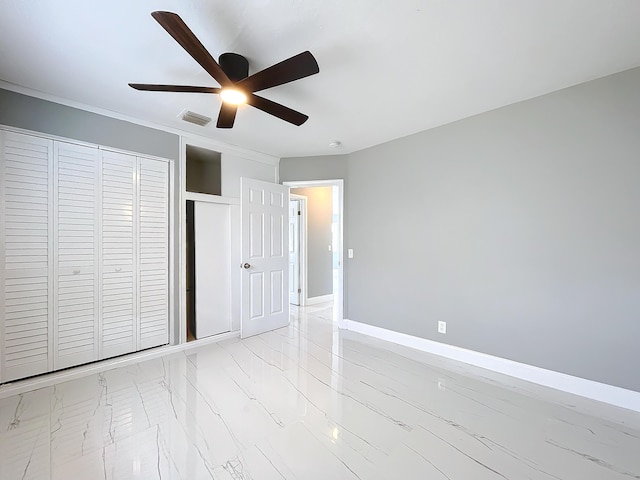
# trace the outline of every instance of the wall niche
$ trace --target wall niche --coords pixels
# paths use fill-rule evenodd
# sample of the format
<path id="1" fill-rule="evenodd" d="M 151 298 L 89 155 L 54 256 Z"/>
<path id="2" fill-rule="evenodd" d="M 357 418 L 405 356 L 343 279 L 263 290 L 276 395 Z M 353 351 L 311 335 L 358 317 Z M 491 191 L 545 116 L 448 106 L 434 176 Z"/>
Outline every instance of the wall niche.
<path id="1" fill-rule="evenodd" d="M 221 153 L 192 145 L 186 145 L 186 191 L 191 192 L 221 196 Z"/>

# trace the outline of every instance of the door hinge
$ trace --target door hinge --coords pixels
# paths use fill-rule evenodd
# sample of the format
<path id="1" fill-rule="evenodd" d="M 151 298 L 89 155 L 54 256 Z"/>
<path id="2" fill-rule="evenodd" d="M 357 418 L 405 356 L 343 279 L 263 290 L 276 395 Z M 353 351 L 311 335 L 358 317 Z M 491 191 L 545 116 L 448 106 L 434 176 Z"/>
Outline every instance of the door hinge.
<path id="1" fill-rule="evenodd" d="M 301 215 L 301 211 L 299 210 L 297 214 L 300 215 Z"/>
<path id="2" fill-rule="evenodd" d="M 298 288 L 298 294 L 302 293 L 301 292 L 301 288 Z"/>

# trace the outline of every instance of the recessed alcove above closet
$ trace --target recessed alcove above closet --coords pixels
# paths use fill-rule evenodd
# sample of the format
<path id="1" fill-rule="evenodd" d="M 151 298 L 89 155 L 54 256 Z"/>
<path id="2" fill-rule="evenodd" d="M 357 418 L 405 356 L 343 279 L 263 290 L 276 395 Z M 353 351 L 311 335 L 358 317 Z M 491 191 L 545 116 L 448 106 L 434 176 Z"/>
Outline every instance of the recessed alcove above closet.
<path id="1" fill-rule="evenodd" d="M 186 147 L 186 191 L 190 192 L 214 195 L 221 195 L 221 153 L 219 152 L 187 144 Z"/>

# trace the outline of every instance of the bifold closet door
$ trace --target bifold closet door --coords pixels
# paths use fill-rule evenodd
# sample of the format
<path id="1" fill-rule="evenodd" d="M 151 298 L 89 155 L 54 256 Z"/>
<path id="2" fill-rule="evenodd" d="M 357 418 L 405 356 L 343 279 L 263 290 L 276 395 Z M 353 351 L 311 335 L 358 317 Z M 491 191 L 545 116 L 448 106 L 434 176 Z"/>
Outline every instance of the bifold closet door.
<path id="1" fill-rule="evenodd" d="M 53 142 L 42 138 L 0 131 L 0 231 L 3 237 L 0 243 L 0 303 L 2 307 L 0 322 L 0 383 L 49 371 L 52 367 L 49 355 L 52 344 L 52 334 L 49 319 L 53 306 L 52 274 L 53 270 L 51 226 L 53 221 L 51 172 L 53 160 Z"/>
<path id="2" fill-rule="evenodd" d="M 138 201 L 139 223 L 138 279 L 139 291 L 139 340 L 138 349 L 144 349 L 168 343 L 169 311 L 169 204 L 169 163 L 146 158 L 138 158 L 139 189 Z"/>
<path id="3" fill-rule="evenodd" d="M 54 226 L 57 249 L 55 256 L 55 287 L 56 291 L 54 313 L 54 370 L 98 360 L 99 279 L 98 275 L 99 255 L 99 149 L 55 141 L 54 168 L 54 183 L 57 187 L 55 207 L 56 215 Z"/>
<path id="4" fill-rule="evenodd" d="M 106 358 L 136 351 L 138 334 L 136 280 L 136 227 L 137 215 L 134 210 L 136 203 L 136 180 L 137 158 L 132 155 L 102 151 L 102 188 L 101 243 L 102 247 L 101 278 L 102 282 L 101 295 L 101 358 Z"/>

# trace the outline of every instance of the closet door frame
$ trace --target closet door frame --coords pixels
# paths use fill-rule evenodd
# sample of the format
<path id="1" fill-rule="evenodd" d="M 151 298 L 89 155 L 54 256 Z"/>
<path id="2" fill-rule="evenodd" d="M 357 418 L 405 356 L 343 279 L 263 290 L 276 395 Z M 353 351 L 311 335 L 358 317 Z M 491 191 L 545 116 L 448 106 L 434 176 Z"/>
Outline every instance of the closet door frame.
<path id="1" fill-rule="evenodd" d="M 91 143 L 83 141 L 15 127 L 7 125 L 0 124 L 0 132 L 15 133 L 38 138 L 52 142 L 49 164 L 51 169 L 54 169 L 54 146 L 56 142 L 95 148 L 100 151 L 106 151 L 134 156 L 141 159 L 150 159 L 165 162 L 168 166 L 168 299 L 168 345 L 175 345 L 179 343 L 175 321 L 176 299 L 180 297 L 176 289 L 175 273 L 176 269 L 176 238 L 175 205 L 176 185 L 180 185 L 180 180 L 177 176 L 175 160 Z M 49 338 L 48 367 L 47 372 L 52 372 L 54 368 L 54 327 L 53 318 L 55 310 L 54 299 L 56 293 L 54 289 L 54 282 L 56 271 L 54 258 L 56 241 L 55 236 L 54 202 L 50 201 L 49 206 L 49 256 L 48 260 L 49 270 Z M 4 302 L 4 296 L 5 276 L 3 267 L 0 271 L 0 301 Z M 48 186 L 52 201 L 56 197 L 54 174 L 49 177 Z M 102 328 L 102 317 L 101 312 L 97 319 L 96 328 Z M 0 212 L 4 213 L 4 198 L 0 195 Z M 4 242 L 0 242 L 0 258 L 4 258 Z M 102 252 L 100 250 L 99 260 L 97 267 L 101 275 Z M 0 343 L 0 359 L 4 359 L 4 346 Z M 100 152 L 98 170 L 101 177 L 102 155 Z M 0 369 L 0 383 L 8 381 Z M 99 223 L 98 230 L 101 235 L 101 217 L 96 219 Z M 102 178 L 98 178 L 98 188 L 101 188 Z M 101 309 L 101 295 L 98 295 L 99 308 Z M 100 287 L 103 281 L 99 275 Z M 5 181 L 0 175 L 0 182 Z M 102 198 L 100 190 L 98 199 Z M 0 135 L 1 142 L 4 136 Z M 107 358 L 100 361 L 108 361 Z"/>

